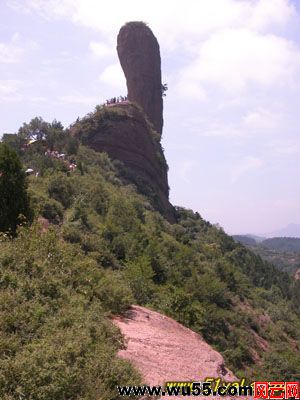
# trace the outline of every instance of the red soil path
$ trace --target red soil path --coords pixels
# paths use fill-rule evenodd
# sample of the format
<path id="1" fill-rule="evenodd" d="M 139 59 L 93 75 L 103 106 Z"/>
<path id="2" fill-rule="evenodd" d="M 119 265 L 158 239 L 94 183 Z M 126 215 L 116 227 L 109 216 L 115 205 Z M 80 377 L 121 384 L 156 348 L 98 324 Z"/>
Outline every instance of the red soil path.
<path id="1" fill-rule="evenodd" d="M 114 319 L 114 322 L 120 329 L 125 338 L 126 350 L 119 350 L 119 356 L 132 362 L 140 372 L 143 377 L 145 382 L 150 385 L 163 385 L 168 381 L 203 381 L 207 377 L 220 377 L 224 381 L 237 381 L 236 377 L 224 365 L 223 357 L 203 340 L 199 335 L 178 323 L 172 319 L 161 314 L 140 306 L 133 306 L 126 317 L 118 317 Z"/>

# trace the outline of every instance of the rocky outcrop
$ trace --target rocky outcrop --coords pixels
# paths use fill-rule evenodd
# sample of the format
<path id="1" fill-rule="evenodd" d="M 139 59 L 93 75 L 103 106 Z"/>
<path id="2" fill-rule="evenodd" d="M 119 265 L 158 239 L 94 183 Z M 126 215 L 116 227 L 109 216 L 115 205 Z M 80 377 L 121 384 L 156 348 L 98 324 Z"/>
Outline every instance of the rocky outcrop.
<path id="1" fill-rule="evenodd" d="M 128 93 L 128 99 L 140 105 L 158 133 L 162 135 L 163 119 L 163 106 L 162 93 L 161 70 L 161 61 L 158 41 L 148 26 L 142 22 L 130 22 L 123 26 L 118 34 L 117 45 L 118 56 L 126 78 Z"/>
<path id="2" fill-rule="evenodd" d="M 163 124 L 162 109 L 161 62 L 158 42 L 152 32 L 143 22 L 130 22 L 121 28 L 118 38 L 118 54 L 127 80 L 128 92 L 128 101 L 110 103 L 97 108 L 97 110 L 72 126 L 71 133 L 81 139 L 83 143 L 100 152 L 106 152 L 112 159 L 121 161 L 124 165 L 122 172 L 126 179 L 136 184 L 140 192 L 148 197 L 156 209 L 172 223 L 176 221 L 174 209 L 169 202 L 169 192 L 167 172 L 168 168 L 160 142 Z"/>
<path id="3" fill-rule="evenodd" d="M 233 373 L 225 367 L 223 357 L 209 345 L 204 341 L 202 337 L 169 317 L 140 306 L 133 306 L 126 317 L 114 317 L 114 322 L 120 329 L 125 338 L 126 348 L 119 351 L 119 356 L 132 362 L 140 372 L 146 384 L 151 385 L 163 385 L 167 382 L 182 381 L 196 382 L 203 381 L 208 377 L 220 377 L 222 381 L 228 382 L 237 380 Z"/>
<path id="4" fill-rule="evenodd" d="M 71 129 L 71 133 L 80 139 L 86 145 L 99 152 L 106 152 L 112 159 L 121 161 L 124 165 L 121 169 L 123 177 L 136 184 L 140 192 L 148 197 L 151 201 L 154 207 L 171 222 L 175 222 L 174 210 L 168 199 L 169 191 L 167 176 L 168 167 L 161 147 L 158 135 L 153 129 L 145 117 L 144 112 L 134 104 L 126 102 L 109 106 L 105 106 L 99 109 L 94 114 L 90 114 L 79 122 L 73 125 Z"/>

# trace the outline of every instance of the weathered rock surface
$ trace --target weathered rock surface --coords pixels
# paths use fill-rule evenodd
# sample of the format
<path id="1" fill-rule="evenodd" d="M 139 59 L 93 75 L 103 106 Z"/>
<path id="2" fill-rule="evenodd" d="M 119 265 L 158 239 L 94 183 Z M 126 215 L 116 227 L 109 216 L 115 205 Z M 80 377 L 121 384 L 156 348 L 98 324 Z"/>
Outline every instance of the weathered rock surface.
<path id="1" fill-rule="evenodd" d="M 135 102 L 141 106 L 157 132 L 161 135 L 163 124 L 163 106 L 162 93 L 161 70 L 161 61 L 158 41 L 148 26 L 142 22 L 130 22 L 123 26 L 118 34 L 117 43 L 117 48 L 119 59 L 125 75 L 127 83 L 128 95 L 129 100 Z"/>
<path id="2" fill-rule="evenodd" d="M 119 350 L 119 356 L 132 362 L 140 372 L 144 379 L 146 384 L 151 385 L 163 385 L 167 382 L 182 381 L 203 381 L 207 377 L 220 377 L 222 381 L 228 382 L 237 380 L 233 373 L 225 367 L 223 357 L 203 340 L 199 335 L 178 323 L 172 319 L 161 314 L 140 306 L 133 306 L 126 317 L 117 317 L 113 321 L 120 329 L 125 338 L 126 346 L 126 350 Z"/>
<path id="3" fill-rule="evenodd" d="M 114 160 L 118 160 L 123 162 L 128 173 L 129 180 L 134 182 L 142 193 L 146 195 L 151 199 L 154 206 L 160 212 L 171 222 L 175 222 L 174 210 L 168 199 L 169 191 L 167 176 L 167 164 L 158 137 L 155 139 L 155 133 L 145 118 L 144 114 L 138 107 L 131 103 L 125 102 L 105 107 L 101 110 L 95 113 L 92 117 L 88 117 L 72 127 L 72 134 L 80 138 L 83 142 L 96 151 L 101 152 L 105 152 Z"/>

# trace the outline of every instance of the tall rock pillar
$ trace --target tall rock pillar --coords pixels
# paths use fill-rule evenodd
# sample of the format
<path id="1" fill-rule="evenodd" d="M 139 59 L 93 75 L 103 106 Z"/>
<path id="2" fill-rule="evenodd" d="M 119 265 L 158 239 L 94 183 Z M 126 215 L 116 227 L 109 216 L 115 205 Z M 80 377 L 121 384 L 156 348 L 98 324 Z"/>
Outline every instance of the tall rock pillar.
<path id="1" fill-rule="evenodd" d="M 117 40 L 117 48 L 119 59 L 127 81 L 128 96 L 128 100 L 135 102 L 142 107 L 142 108 L 157 132 L 161 135 L 163 126 L 163 110 L 160 51 L 158 42 L 151 30 L 144 22 L 129 22 L 120 29 Z"/>

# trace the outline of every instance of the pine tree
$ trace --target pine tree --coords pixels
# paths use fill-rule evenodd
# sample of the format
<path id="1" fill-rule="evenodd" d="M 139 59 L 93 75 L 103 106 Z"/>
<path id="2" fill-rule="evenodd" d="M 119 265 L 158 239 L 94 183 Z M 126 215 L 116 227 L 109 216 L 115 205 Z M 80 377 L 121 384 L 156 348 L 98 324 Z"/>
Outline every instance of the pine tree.
<path id="1" fill-rule="evenodd" d="M 29 204 L 29 200 L 27 192 L 26 174 L 22 169 L 22 165 L 17 155 L 14 150 L 4 143 L 0 143 L 0 231 L 4 232 L 8 232 L 14 235 L 16 232 L 17 227 L 24 218 L 28 221 L 31 221 L 32 213 Z"/>

